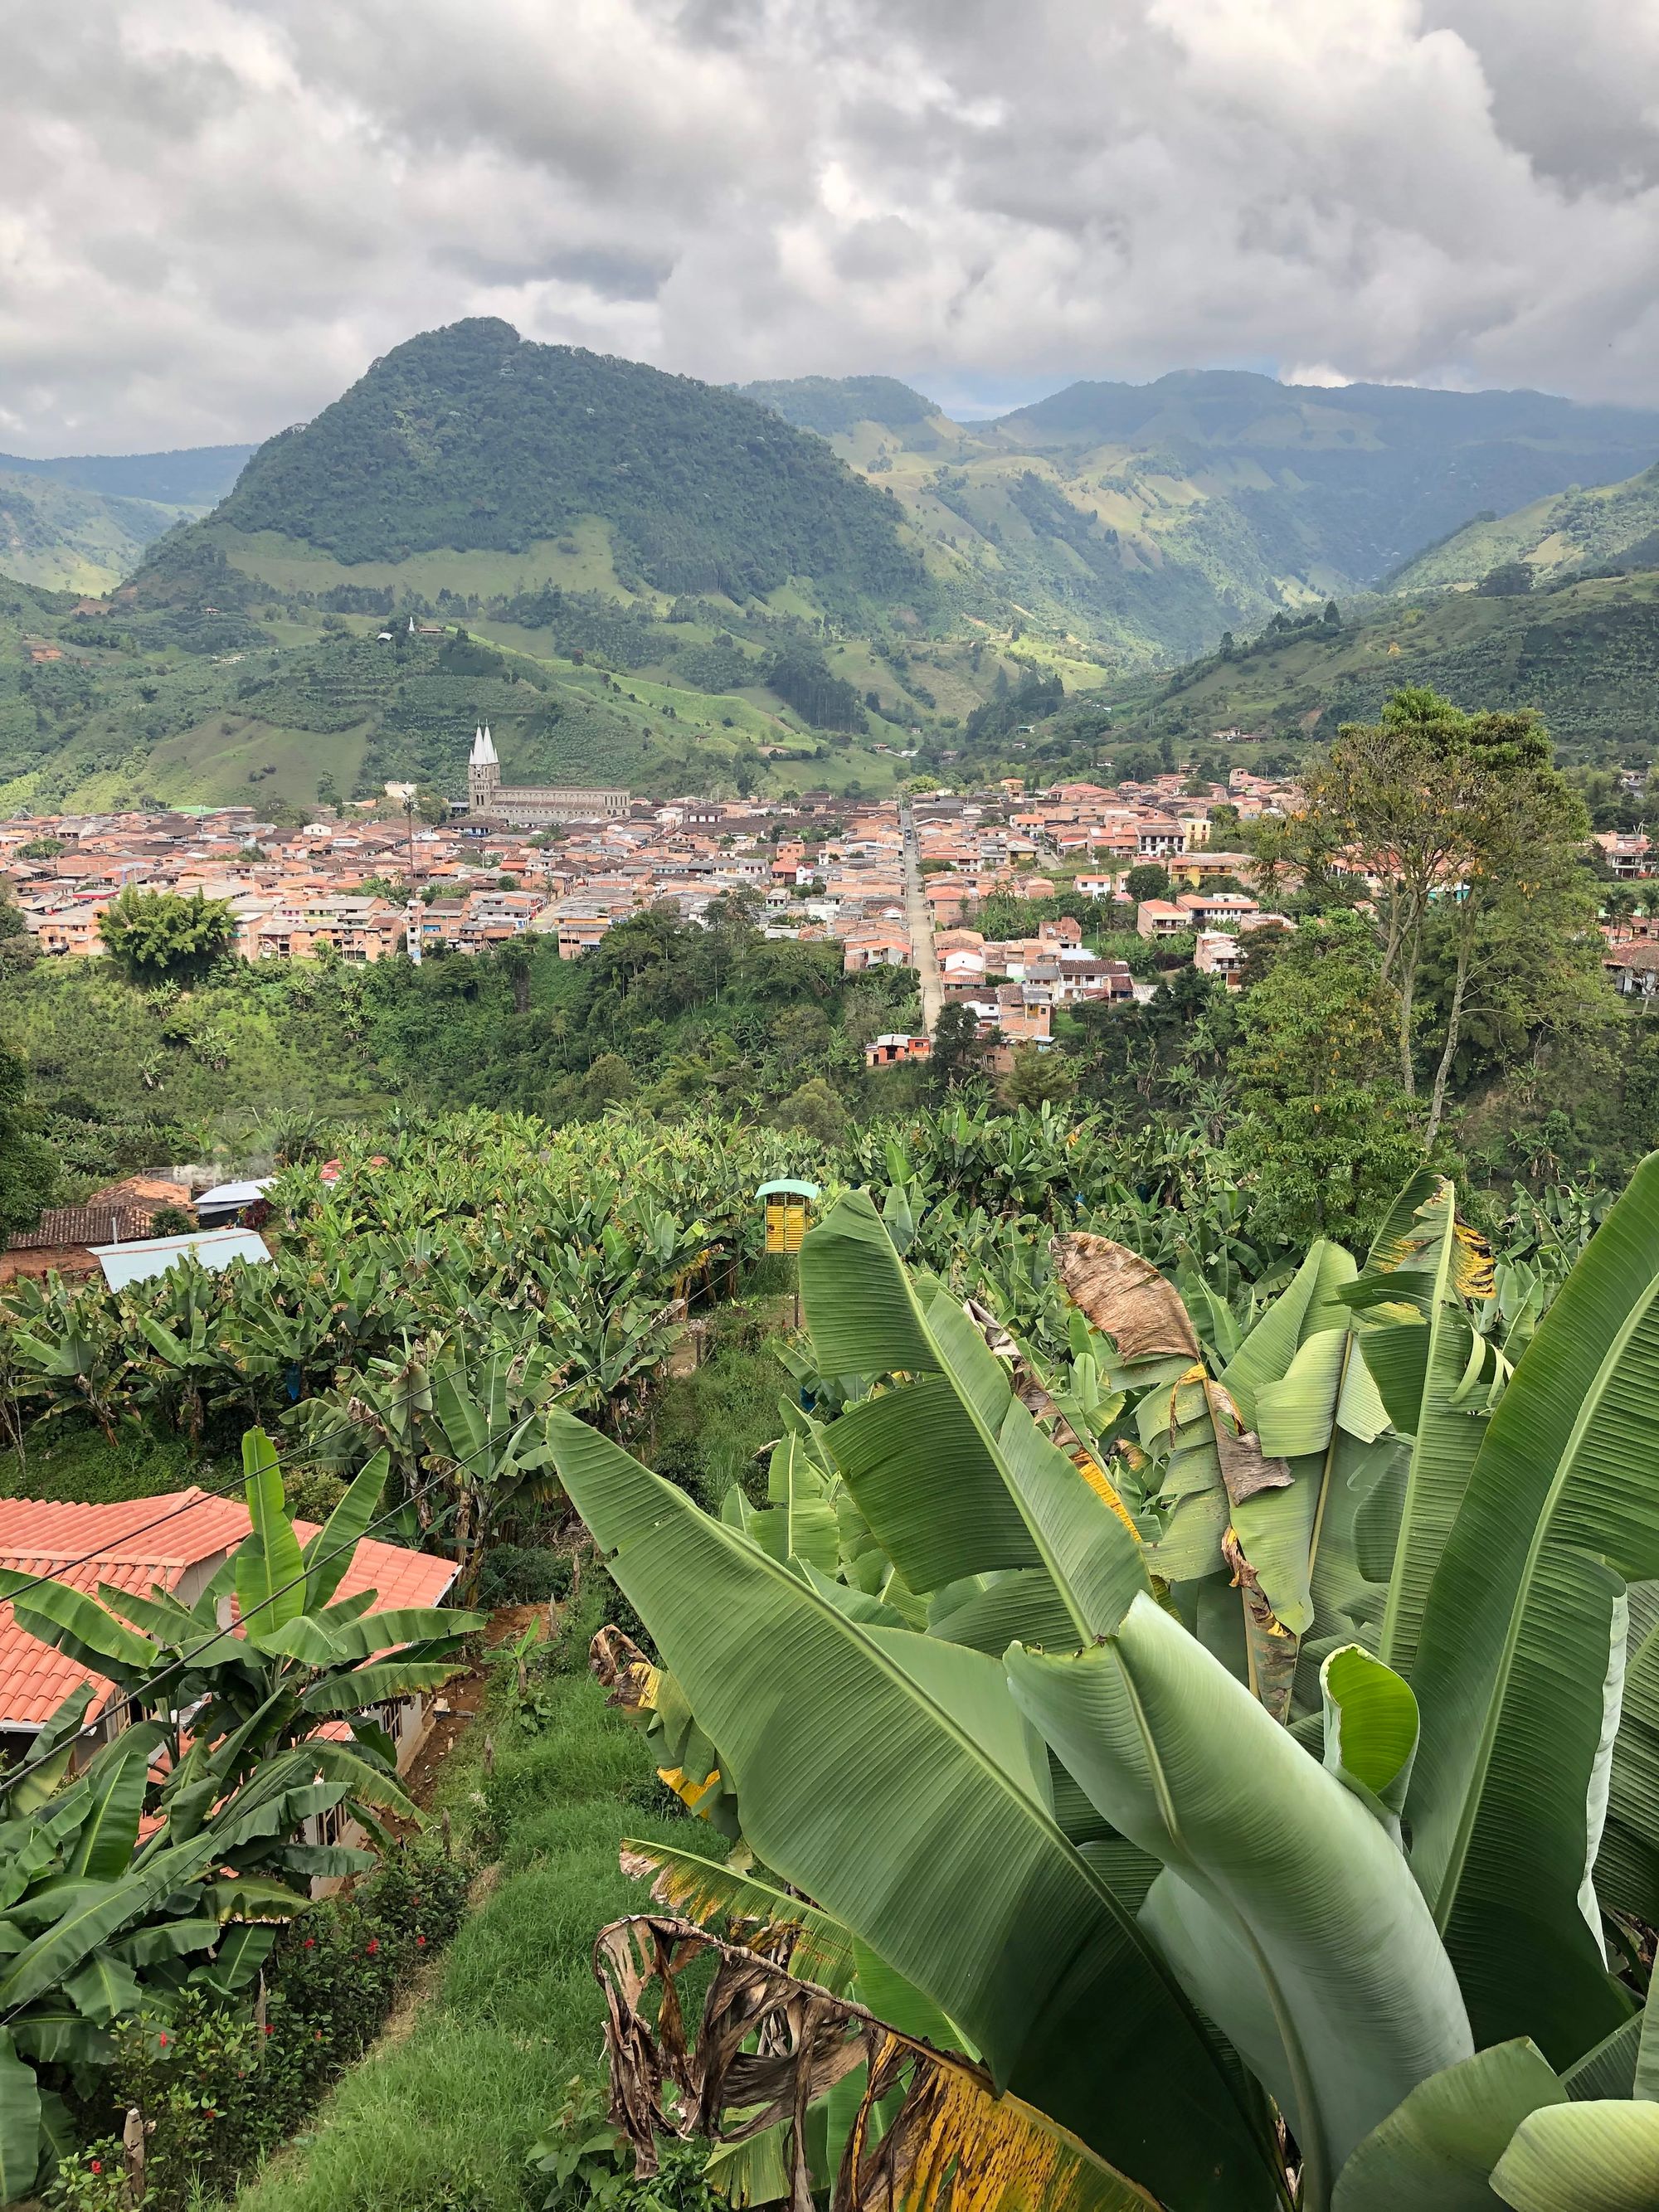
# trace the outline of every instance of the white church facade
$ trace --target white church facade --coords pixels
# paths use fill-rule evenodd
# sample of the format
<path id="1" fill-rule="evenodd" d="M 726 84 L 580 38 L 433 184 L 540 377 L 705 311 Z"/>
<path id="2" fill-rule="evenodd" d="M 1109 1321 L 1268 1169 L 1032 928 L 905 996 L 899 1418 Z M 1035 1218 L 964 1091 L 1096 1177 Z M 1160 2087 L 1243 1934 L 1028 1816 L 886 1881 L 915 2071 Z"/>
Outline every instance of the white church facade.
<path id="1" fill-rule="evenodd" d="M 498 757 L 487 725 L 477 728 L 468 765 L 468 815 L 501 822 L 516 828 L 536 829 L 572 822 L 626 818 L 631 796 L 626 789 L 599 787 L 507 787 L 501 784 Z"/>

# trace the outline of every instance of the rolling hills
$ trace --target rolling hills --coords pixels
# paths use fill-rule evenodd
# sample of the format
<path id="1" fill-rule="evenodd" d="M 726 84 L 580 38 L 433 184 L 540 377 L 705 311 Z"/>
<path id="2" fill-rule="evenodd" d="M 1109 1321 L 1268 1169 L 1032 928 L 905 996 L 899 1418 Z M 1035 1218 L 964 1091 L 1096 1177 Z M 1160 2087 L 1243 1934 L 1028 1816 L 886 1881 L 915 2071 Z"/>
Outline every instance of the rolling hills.
<path id="1" fill-rule="evenodd" d="M 1299 736 L 1369 706 L 1411 673 L 1470 699 L 1543 704 L 1569 744 L 1617 744 L 1638 725 L 1659 661 L 1650 583 L 1583 574 L 1585 562 L 1659 525 L 1659 413 L 1585 407 L 1535 394 L 1293 388 L 1243 372 L 1178 374 L 1143 386 L 1084 382 L 992 422 L 956 423 L 925 394 L 890 377 L 810 378 L 727 390 L 577 349 L 526 343 L 503 321 L 469 320 L 398 345 L 320 415 L 258 448 L 25 463 L 0 477 L 0 807 L 247 799 L 302 809 L 408 775 L 457 790 L 472 722 L 489 719 L 510 777 L 623 781 L 641 792 L 815 785 L 867 791 L 977 750 L 988 702 L 1064 688 L 1082 714 L 1133 734 L 1186 738 L 1231 725 Z M 1570 590 L 1515 600 L 1437 589 L 1496 549 L 1570 545 Z M 1374 590 L 1403 556 L 1437 536 L 1395 601 Z M 1470 519 L 1514 504 L 1507 526 Z"/>
<path id="2" fill-rule="evenodd" d="M 146 549 L 179 520 L 204 513 L 228 492 L 252 448 L 232 446 L 137 456 L 87 456 L 41 459 L 0 454 L 0 573 L 47 588 L 98 593 L 118 583 L 138 564 Z"/>
<path id="3" fill-rule="evenodd" d="M 1145 386 L 1085 381 L 993 422 L 959 426 L 908 387 L 886 379 L 809 380 L 745 386 L 749 396 L 824 436 L 848 463 L 891 490 L 970 611 L 1012 606 L 1015 617 L 1071 636 L 1114 671 L 1202 653 L 1225 631 L 1255 627 L 1276 611 L 1376 586 L 1401 560 L 1477 515 L 1649 465 L 1659 453 L 1659 413 L 1577 404 L 1534 392 L 1452 393 L 1384 386 L 1291 387 L 1245 371 L 1172 374 Z"/>
<path id="4" fill-rule="evenodd" d="M 1512 592 L 1596 570 L 1640 569 L 1659 565 L 1659 466 L 1617 483 L 1580 486 L 1532 501 L 1507 514 L 1483 517 L 1426 550 L 1404 566 L 1392 581 L 1399 591 L 1486 584 L 1488 589 Z"/>

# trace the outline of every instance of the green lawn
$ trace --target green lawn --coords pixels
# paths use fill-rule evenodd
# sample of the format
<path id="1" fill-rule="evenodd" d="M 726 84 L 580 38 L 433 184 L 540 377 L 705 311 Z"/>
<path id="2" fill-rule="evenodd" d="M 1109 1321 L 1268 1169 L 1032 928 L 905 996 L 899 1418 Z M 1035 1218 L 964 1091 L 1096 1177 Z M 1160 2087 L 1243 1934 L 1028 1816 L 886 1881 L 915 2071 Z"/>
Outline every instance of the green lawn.
<path id="1" fill-rule="evenodd" d="M 520 2212 L 539 2203 L 543 2184 L 524 2166 L 526 2150 L 551 2125 L 574 2075 L 601 2079 L 604 2005 L 589 1964 L 594 1934 L 604 1923 L 646 1903 L 645 1891 L 618 1871 L 617 1846 L 626 1836 L 717 1847 L 720 1838 L 684 1815 L 665 1818 L 644 1740 L 605 1705 L 602 1692 L 584 1672 L 556 1677 L 542 1732 L 532 1736 L 498 1719 L 495 1773 L 484 1777 L 478 1729 L 454 1755 L 442 1795 L 459 1819 L 489 1820 L 500 1835 L 501 1882 L 455 1939 L 409 2034 L 385 2041 L 338 2084 L 312 2129 L 237 2197 L 240 2212 Z"/>

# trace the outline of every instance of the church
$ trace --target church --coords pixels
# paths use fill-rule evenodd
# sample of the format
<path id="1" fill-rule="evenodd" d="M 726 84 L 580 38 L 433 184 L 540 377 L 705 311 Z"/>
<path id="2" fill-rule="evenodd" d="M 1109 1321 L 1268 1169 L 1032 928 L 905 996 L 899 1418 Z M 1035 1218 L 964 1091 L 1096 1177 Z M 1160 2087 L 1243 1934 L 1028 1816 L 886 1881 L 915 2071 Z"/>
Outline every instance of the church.
<path id="1" fill-rule="evenodd" d="M 477 727 L 468 763 L 468 817 L 489 820 L 523 829 L 538 829 L 572 822 L 626 818 L 631 799 L 628 790 L 600 787 L 506 787 L 501 782 L 499 761 L 488 726 Z"/>

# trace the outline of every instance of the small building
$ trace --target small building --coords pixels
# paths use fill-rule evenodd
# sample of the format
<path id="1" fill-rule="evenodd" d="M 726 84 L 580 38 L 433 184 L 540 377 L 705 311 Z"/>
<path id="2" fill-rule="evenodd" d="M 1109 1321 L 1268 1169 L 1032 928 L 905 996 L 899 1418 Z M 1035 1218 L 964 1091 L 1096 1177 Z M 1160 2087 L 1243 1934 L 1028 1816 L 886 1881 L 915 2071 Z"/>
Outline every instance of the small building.
<path id="1" fill-rule="evenodd" d="M 1136 922 L 1137 934 L 1145 939 L 1180 935 L 1191 931 L 1194 927 L 1193 916 L 1180 905 L 1166 900 L 1144 900 L 1138 906 Z"/>
<path id="2" fill-rule="evenodd" d="M 869 1068 L 887 1066 L 930 1060 L 933 1043 L 930 1037 L 903 1033 L 886 1033 L 874 1038 L 865 1048 L 865 1065 Z"/>
<path id="3" fill-rule="evenodd" d="M 235 1261 L 270 1263 L 270 1253 L 256 1231 L 238 1228 L 223 1228 L 160 1238 L 144 1238 L 89 1248 L 110 1289 L 114 1290 L 160 1275 L 190 1259 L 215 1273 Z"/>
<path id="4" fill-rule="evenodd" d="M 1200 931 L 1196 939 L 1194 965 L 1201 972 L 1219 977 L 1231 988 L 1238 988 L 1241 981 L 1243 956 L 1237 938 L 1218 931 Z"/>

